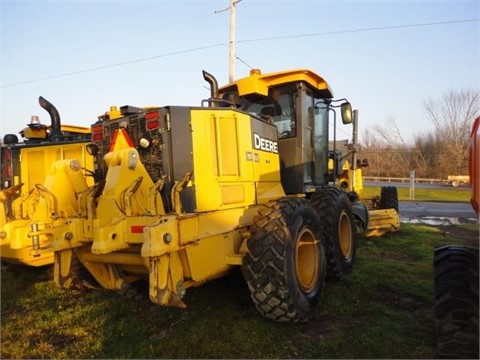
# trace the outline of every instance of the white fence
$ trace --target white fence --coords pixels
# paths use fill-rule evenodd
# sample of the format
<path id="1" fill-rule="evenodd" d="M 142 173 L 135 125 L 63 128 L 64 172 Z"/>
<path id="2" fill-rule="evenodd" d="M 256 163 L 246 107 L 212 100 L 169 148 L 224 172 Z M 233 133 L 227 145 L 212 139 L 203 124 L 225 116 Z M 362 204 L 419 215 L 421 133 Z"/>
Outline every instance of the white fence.
<path id="1" fill-rule="evenodd" d="M 365 181 L 384 182 L 396 182 L 407 183 L 411 182 L 411 178 L 407 177 L 383 177 L 367 176 L 363 176 L 363 180 Z M 415 178 L 415 182 L 418 183 L 442 184 L 447 184 L 449 180 L 445 179 L 441 179 L 421 178 Z"/>

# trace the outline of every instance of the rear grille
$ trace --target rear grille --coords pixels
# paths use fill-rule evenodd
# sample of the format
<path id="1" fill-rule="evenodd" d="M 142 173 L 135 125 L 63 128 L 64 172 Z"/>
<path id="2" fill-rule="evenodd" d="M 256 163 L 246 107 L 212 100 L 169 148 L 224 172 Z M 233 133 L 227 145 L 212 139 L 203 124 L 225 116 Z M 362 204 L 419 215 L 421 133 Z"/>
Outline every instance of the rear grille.
<path id="1" fill-rule="evenodd" d="M 150 130 L 146 128 L 145 112 L 127 116 L 119 119 L 103 121 L 103 139 L 95 142 L 99 150 L 96 160 L 96 168 L 100 172 L 99 180 L 103 179 L 106 174 L 106 166 L 102 158 L 108 153 L 115 133 L 120 127 L 126 129 L 129 136 L 140 155 L 140 159 L 154 182 L 156 182 L 165 172 L 165 168 L 163 158 L 164 144 L 164 140 L 162 136 L 164 129 L 161 124 L 160 128 Z M 146 149 L 139 146 L 141 137 L 149 140 L 150 146 Z"/>

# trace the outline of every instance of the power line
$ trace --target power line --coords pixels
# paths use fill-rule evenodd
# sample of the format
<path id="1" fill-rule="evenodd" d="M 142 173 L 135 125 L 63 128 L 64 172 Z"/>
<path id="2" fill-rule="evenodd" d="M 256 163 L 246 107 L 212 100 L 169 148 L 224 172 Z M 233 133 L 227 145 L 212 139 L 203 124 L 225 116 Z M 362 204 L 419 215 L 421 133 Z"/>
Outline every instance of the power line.
<path id="1" fill-rule="evenodd" d="M 29 83 L 52 79 L 57 78 L 79 74 L 98 70 L 131 64 L 165 57 L 198 51 L 225 45 L 224 43 L 219 43 L 217 44 L 206 45 L 200 47 L 177 51 L 169 53 L 127 61 L 119 63 L 112 64 L 90 68 L 85 69 L 51 76 L 35 79 L 4 85 L 0 86 L 1 88 L 5 88 L 12 87 Z"/>
<path id="2" fill-rule="evenodd" d="M 403 28 L 422 27 L 440 25 L 462 23 L 480 21 L 480 17 L 473 19 L 468 19 L 437 22 L 424 23 L 378 27 L 364 28 L 360 29 L 344 30 L 314 33 L 281 36 L 250 39 L 235 41 L 239 43 L 288 39 L 306 37 L 324 36 L 342 34 L 386 30 Z M 187 49 L 149 57 L 141 58 L 123 62 L 95 67 L 80 70 L 41 78 L 28 80 L 20 82 L 3 85 L 0 88 L 5 88 L 17 86 L 35 82 L 53 79 L 63 77 L 94 71 L 136 63 L 172 56 L 182 54 L 194 52 L 221 46 L 225 46 L 228 44 L 222 43 L 217 43 L 194 48 Z M 237 56 L 236 58 L 240 60 Z"/>
<path id="3" fill-rule="evenodd" d="M 292 35 L 260 38 L 254 39 L 239 40 L 238 43 L 249 42 L 262 41 L 279 40 L 295 38 L 308 37 L 322 36 L 342 34 L 375 31 L 396 29 L 403 28 L 421 27 L 441 25 L 450 24 L 471 22 L 480 21 L 479 17 L 474 19 L 455 20 L 449 21 L 440 22 L 422 23 L 416 24 L 398 25 L 378 27 L 365 28 L 359 29 L 343 30 L 323 32 Z"/>
<path id="4" fill-rule="evenodd" d="M 244 64 L 251 69 L 253 69 L 253 67 L 247 63 L 242 59 L 236 55 L 235 54 L 235 58 Z"/>

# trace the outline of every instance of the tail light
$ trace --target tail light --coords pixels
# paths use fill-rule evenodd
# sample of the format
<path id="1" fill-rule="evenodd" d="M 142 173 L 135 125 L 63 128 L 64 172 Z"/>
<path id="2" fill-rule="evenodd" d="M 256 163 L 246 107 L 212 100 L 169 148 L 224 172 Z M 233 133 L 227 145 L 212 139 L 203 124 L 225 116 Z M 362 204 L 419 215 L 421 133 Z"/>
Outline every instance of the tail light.
<path id="1" fill-rule="evenodd" d="M 158 111 L 153 111 L 146 113 L 145 116 L 146 123 L 145 124 L 146 130 L 151 130 L 158 129 L 160 126 L 159 119 L 159 115 Z"/>
<path id="2" fill-rule="evenodd" d="M 91 127 L 92 139 L 94 142 L 103 140 L 103 125 L 94 125 Z"/>
<path id="3" fill-rule="evenodd" d="M 7 148 L 6 147 L 3 151 L 2 162 L 2 173 L 3 187 L 6 188 L 10 187 L 12 184 L 12 165 L 11 154 L 11 150 Z"/>

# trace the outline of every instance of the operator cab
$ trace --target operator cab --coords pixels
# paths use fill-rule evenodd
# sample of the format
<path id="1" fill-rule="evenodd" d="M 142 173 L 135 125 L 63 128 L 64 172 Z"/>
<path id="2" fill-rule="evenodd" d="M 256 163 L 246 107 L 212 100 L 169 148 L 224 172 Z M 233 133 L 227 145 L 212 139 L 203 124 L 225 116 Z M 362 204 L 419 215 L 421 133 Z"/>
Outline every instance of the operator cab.
<path id="1" fill-rule="evenodd" d="M 239 80 L 220 89 L 219 94 L 227 106 L 233 106 L 239 110 L 264 119 L 276 125 L 278 132 L 282 184 L 287 194 L 309 193 L 327 184 L 331 177 L 328 170 L 329 114 L 333 112 L 333 122 L 336 123 L 336 116 L 333 110 L 335 101 L 331 89 L 325 80 L 318 75 L 308 70 L 294 70 L 262 75 L 259 70 L 251 70 L 250 76 Z M 342 120 L 346 124 L 351 122 L 351 106 L 346 100 L 342 100 Z"/>

